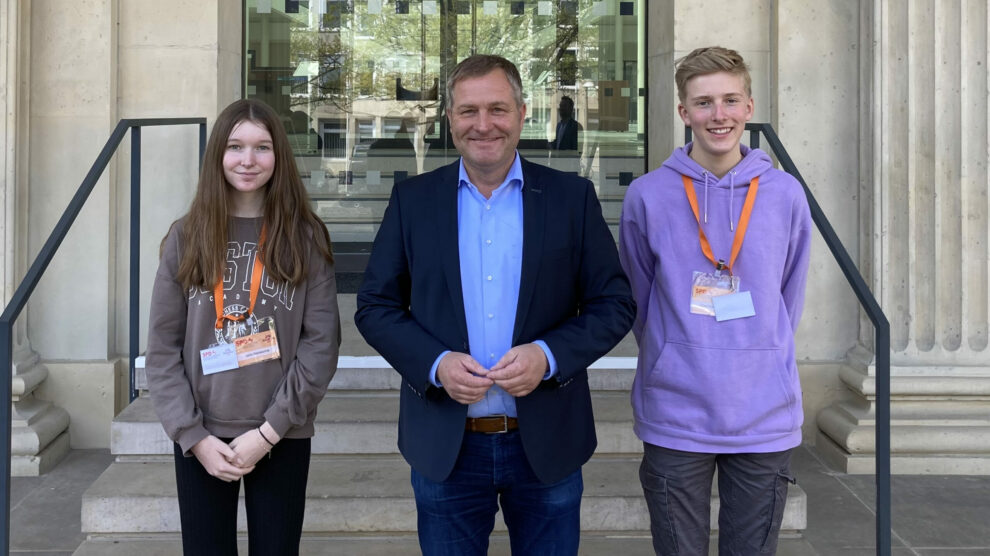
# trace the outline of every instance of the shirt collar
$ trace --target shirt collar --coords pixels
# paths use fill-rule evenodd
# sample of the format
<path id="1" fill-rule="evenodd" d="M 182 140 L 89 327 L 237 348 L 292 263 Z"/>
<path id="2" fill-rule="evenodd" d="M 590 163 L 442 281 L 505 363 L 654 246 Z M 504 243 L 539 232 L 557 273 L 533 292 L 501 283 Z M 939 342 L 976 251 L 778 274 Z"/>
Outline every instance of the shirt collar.
<path id="1" fill-rule="evenodd" d="M 497 187 L 495 191 L 499 191 L 506 185 L 517 185 L 521 186 L 523 182 L 523 175 L 521 165 L 521 160 L 517 151 L 515 157 L 504 181 Z M 463 157 L 461 157 L 459 163 L 459 181 L 458 186 L 461 187 L 468 185 L 476 189 L 476 186 L 471 182 L 464 165 Z"/>

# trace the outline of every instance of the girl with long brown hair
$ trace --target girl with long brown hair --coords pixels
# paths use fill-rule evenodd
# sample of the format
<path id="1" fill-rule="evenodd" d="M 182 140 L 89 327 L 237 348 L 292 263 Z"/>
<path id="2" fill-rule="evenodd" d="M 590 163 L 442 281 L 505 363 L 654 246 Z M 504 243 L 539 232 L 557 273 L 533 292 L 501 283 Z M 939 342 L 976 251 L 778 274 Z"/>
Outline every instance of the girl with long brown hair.
<path id="1" fill-rule="evenodd" d="M 257 100 L 240 100 L 227 107 L 218 117 L 211 132 L 196 193 L 189 212 L 173 224 L 162 245 L 161 260 L 153 288 L 146 365 L 151 400 L 169 438 L 173 440 L 184 555 L 236 555 L 236 517 L 241 478 L 244 482 L 250 554 L 298 555 L 315 413 L 336 367 L 341 333 L 330 239 L 325 226 L 312 211 L 281 122 L 272 108 Z"/>

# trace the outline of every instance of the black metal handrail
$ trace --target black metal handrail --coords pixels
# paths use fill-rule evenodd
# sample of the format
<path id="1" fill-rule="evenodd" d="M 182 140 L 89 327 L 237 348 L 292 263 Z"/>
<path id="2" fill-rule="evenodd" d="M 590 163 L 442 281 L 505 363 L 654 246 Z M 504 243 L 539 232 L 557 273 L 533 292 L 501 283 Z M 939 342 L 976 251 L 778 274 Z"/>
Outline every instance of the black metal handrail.
<path id="1" fill-rule="evenodd" d="M 770 148 L 785 171 L 797 179 L 804 189 L 813 220 L 861 305 L 875 328 L 876 410 L 876 531 L 877 555 L 889 556 L 891 552 L 890 431 L 890 336 L 888 320 L 859 271 L 857 266 L 847 252 L 770 123 L 747 123 L 745 129 L 750 132 L 750 147 L 759 148 L 761 132 L 765 137 Z M 692 137 L 691 128 L 687 127 L 685 131 L 685 143 L 690 142 Z"/>
<path id="2" fill-rule="evenodd" d="M 11 443 L 11 421 L 13 326 L 82 208 L 111 159 L 127 131 L 131 130 L 132 146 L 131 150 L 130 257 L 130 321 L 129 326 L 130 346 L 130 390 L 132 402 L 134 397 L 134 362 L 138 353 L 139 315 L 140 190 L 141 127 L 199 124 L 199 162 L 202 163 L 206 140 L 206 118 L 159 118 L 155 119 L 124 119 L 120 120 L 32 264 L 0 317 L 0 363 L 7 369 L 6 376 L 0 376 L 0 403 L 6 406 L 0 410 L 0 445 L 4 451 L 0 458 L 0 549 L 4 555 L 9 554 Z"/>

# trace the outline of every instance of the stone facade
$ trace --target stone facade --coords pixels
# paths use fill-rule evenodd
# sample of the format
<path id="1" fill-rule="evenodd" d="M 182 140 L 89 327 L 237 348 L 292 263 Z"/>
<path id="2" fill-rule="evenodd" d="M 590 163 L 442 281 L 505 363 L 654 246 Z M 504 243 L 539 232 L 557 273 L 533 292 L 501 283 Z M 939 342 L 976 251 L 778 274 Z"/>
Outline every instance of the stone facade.
<path id="1" fill-rule="evenodd" d="M 672 61 L 700 45 L 720 44 L 740 50 L 753 68 L 756 121 L 771 122 L 891 320 L 895 472 L 990 472 L 990 455 L 971 448 L 990 434 L 988 346 L 988 147 L 987 0 L 746 1 L 671 0 L 647 3 L 651 27 L 647 39 L 649 164 L 655 168 L 684 137 L 677 113 Z M 119 118 L 206 116 L 211 122 L 220 109 L 241 94 L 241 4 L 240 0 L 155 2 L 150 0 L 0 0 L 0 105 L 4 106 L 2 215 L 4 295 L 6 301 Z M 45 413 L 71 415 L 67 438 L 76 447 L 107 447 L 109 418 L 124 406 L 127 339 L 127 221 L 129 147 L 124 143 L 40 285 L 15 334 L 21 355 L 13 379 L 25 398 L 55 402 Z M 821 239 L 815 239 L 805 316 L 797 337 L 808 419 L 805 436 L 847 470 L 869 472 L 872 464 L 873 331 Z M 196 129 L 192 126 L 144 131 L 142 313 L 145 318 L 161 233 L 186 208 L 195 185 Z"/>
<path id="2" fill-rule="evenodd" d="M 79 2 L 3 0 L 0 42 L 3 64 L 0 104 L 4 107 L 5 125 L 1 134 L 4 210 L 0 227 L 4 232 L 3 262 L 4 300 L 8 300 L 120 118 L 211 116 L 240 95 L 240 2 L 127 2 L 96 0 Z M 36 462 L 24 473 L 36 473 L 47 465 L 37 462 L 48 446 L 86 448 L 109 447 L 109 422 L 127 403 L 126 358 L 120 358 L 127 351 L 129 142 L 125 140 L 100 180 L 17 324 L 14 381 L 14 473 L 19 473 L 18 457 Z M 148 128 L 143 136 L 142 308 L 146 320 L 150 284 L 157 266 L 158 243 L 170 223 L 186 209 L 196 184 L 199 133 L 194 125 L 171 128 Z M 19 430 L 34 430 L 19 443 Z"/>

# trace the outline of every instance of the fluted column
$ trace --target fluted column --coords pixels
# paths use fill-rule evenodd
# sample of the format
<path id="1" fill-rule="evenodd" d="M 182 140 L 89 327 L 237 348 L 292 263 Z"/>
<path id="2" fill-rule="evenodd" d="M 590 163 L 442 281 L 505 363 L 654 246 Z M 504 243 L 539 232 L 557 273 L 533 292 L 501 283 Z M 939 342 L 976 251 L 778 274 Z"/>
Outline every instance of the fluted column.
<path id="1" fill-rule="evenodd" d="M 3 165 L 2 208 L 0 215 L 0 234 L 3 240 L 3 249 L 0 255 L 0 270 L 3 276 L 2 299 L 6 306 L 27 269 L 27 223 L 23 217 L 27 214 L 28 100 L 26 84 L 29 80 L 28 60 L 30 23 L 30 2 L 22 0 L 0 0 L 0 23 L 3 27 L 0 36 L 0 105 L 3 109 L 3 127 L 0 136 L 0 150 Z M 23 315 L 15 324 L 13 335 L 11 469 L 12 475 L 25 476 L 44 473 L 60 460 L 69 449 L 69 416 L 64 410 L 48 402 L 36 399 L 32 392 L 47 379 L 48 371 L 31 348 L 27 333 L 26 319 Z"/>
<path id="2" fill-rule="evenodd" d="M 876 0 L 871 7 L 872 41 L 863 41 L 863 62 L 871 68 L 870 102 L 865 111 L 871 133 L 861 138 L 861 152 L 867 153 L 873 175 L 862 186 L 865 228 L 860 238 L 868 245 L 862 263 L 872 277 L 872 285 L 891 323 L 892 399 L 892 468 L 895 473 L 990 473 L 990 350 L 988 344 L 990 241 L 988 190 L 988 0 Z M 852 472 L 872 472 L 874 443 L 873 429 L 874 370 L 871 365 L 872 327 L 864 320 L 862 346 L 851 353 L 851 365 L 841 376 L 855 395 L 852 401 L 835 404 L 819 414 L 819 449 Z"/>

